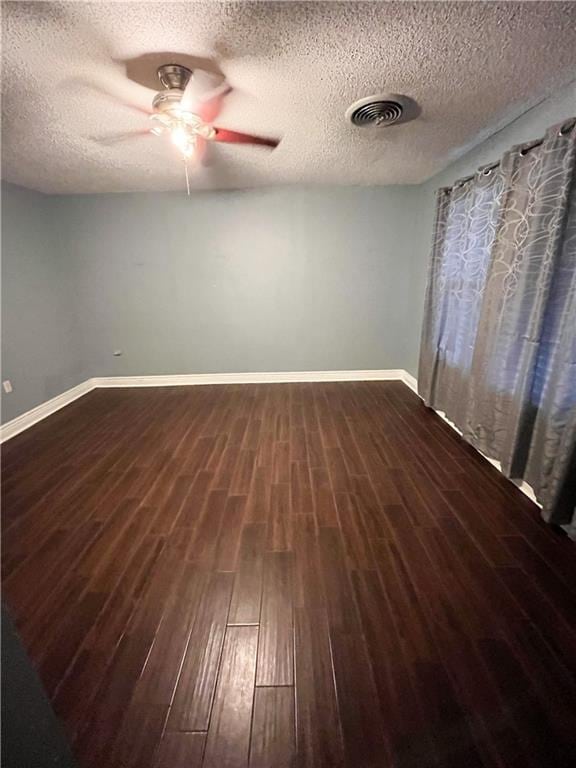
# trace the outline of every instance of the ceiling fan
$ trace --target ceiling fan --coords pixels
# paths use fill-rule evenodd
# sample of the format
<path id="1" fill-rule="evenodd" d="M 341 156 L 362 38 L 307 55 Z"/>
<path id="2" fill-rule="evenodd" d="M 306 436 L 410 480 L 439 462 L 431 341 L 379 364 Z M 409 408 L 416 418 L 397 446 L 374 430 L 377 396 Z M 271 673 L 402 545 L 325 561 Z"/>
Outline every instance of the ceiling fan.
<path id="1" fill-rule="evenodd" d="M 222 99 L 231 89 L 222 77 L 199 69 L 193 71 L 177 63 L 159 66 L 157 73 L 163 88 L 153 99 L 151 120 L 154 124 L 150 131 L 156 135 L 169 134 L 173 143 L 185 157 L 192 157 L 200 140 L 259 145 L 274 148 L 279 144 L 278 140 L 250 135 L 217 127 L 212 123 L 220 111 Z"/>
<path id="2" fill-rule="evenodd" d="M 223 99 L 232 89 L 222 76 L 200 69 L 192 69 L 179 64 L 166 64 L 158 67 L 157 72 L 162 88 L 153 98 L 149 115 L 152 126 L 147 130 L 130 134 L 122 134 L 116 139 L 112 136 L 111 141 L 121 140 L 143 133 L 151 133 L 157 136 L 168 135 L 175 147 L 180 151 L 185 161 L 195 156 L 201 158 L 204 154 L 207 142 L 215 142 L 258 145 L 272 149 L 279 145 L 279 140 L 247 134 L 217 127 L 214 122 L 220 112 Z"/>

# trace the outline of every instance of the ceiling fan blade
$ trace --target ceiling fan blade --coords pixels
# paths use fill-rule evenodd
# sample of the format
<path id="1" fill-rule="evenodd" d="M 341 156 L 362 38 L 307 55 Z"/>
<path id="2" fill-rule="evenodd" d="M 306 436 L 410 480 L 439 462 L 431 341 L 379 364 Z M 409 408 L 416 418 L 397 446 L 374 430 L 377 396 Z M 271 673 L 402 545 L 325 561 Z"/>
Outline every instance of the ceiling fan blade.
<path id="1" fill-rule="evenodd" d="M 180 103 L 182 109 L 193 111 L 198 104 L 205 100 L 209 100 L 212 96 L 216 96 L 225 83 L 224 79 L 222 75 L 204 71 L 201 69 L 196 69 L 189 78 Z"/>
<path id="2" fill-rule="evenodd" d="M 196 145 L 194 155 L 194 159 L 198 165 L 202 165 L 203 166 L 207 164 L 206 161 L 208 150 L 208 143 L 205 139 L 200 136 L 198 136 L 196 141 Z"/>
<path id="3" fill-rule="evenodd" d="M 108 97 L 114 98 L 126 105 L 146 114 L 153 114 L 152 101 L 155 95 L 154 91 L 129 80 L 124 76 L 117 73 L 108 74 L 104 77 L 100 76 L 96 79 L 80 76 L 70 78 L 67 82 L 76 86 L 80 85 L 91 88 Z"/>
<path id="4" fill-rule="evenodd" d="M 215 142 L 232 143 L 249 144 L 265 146 L 271 148 L 276 148 L 280 142 L 280 140 L 255 136 L 220 128 L 214 127 L 216 132 L 214 139 Z"/>
<path id="5" fill-rule="evenodd" d="M 149 128 L 122 132 L 115 134 L 111 134 L 107 136 L 93 136 L 89 138 L 105 146 L 110 146 L 132 139 L 148 135 L 153 135 Z"/>
<path id="6" fill-rule="evenodd" d="M 212 90 L 198 101 L 195 107 L 196 112 L 205 123 L 213 123 L 220 113 L 223 103 L 224 98 L 232 89 L 225 81 L 222 85 Z"/>

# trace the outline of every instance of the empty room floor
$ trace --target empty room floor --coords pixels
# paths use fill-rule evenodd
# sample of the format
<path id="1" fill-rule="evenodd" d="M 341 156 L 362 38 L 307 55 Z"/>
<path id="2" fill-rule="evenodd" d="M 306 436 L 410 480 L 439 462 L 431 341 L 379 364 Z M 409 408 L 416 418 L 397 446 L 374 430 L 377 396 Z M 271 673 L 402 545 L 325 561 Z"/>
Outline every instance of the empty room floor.
<path id="1" fill-rule="evenodd" d="M 245 385 L 96 390 L 3 445 L 3 547 L 4 597 L 82 767 L 241 768 L 408 766 L 569 766 L 576 762 L 576 552 L 572 542 L 540 521 L 539 510 L 398 381 L 353 383 Z"/>

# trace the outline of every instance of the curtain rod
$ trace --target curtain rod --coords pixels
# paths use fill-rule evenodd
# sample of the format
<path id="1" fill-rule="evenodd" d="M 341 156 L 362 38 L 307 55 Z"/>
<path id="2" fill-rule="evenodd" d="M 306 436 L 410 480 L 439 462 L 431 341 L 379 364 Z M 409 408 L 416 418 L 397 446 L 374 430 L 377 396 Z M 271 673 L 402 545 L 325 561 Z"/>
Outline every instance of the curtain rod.
<path id="1" fill-rule="evenodd" d="M 474 174 L 457 181 L 452 187 L 459 187 L 476 177 L 477 173 L 483 173 L 484 175 L 488 175 L 501 164 L 501 160 L 500 160 L 485 166 Z M 519 153 L 524 156 L 530 151 L 542 145 L 545 141 L 545 137 L 528 143 L 522 146 Z M 572 118 L 562 124 L 557 135 L 562 136 L 568 134 L 576 125 L 576 118 Z M 444 192 L 450 191 L 451 187 L 444 188 Z"/>

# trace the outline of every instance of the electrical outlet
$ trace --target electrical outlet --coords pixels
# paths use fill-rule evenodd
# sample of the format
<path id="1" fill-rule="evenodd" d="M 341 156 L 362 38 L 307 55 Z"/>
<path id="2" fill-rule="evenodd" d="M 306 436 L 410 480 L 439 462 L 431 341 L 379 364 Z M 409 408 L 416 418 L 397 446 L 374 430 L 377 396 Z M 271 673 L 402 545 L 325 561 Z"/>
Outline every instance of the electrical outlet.
<path id="1" fill-rule="evenodd" d="M 9 393 L 13 391 L 12 385 L 10 380 L 7 380 L 3 381 L 3 386 L 5 393 Z"/>

